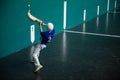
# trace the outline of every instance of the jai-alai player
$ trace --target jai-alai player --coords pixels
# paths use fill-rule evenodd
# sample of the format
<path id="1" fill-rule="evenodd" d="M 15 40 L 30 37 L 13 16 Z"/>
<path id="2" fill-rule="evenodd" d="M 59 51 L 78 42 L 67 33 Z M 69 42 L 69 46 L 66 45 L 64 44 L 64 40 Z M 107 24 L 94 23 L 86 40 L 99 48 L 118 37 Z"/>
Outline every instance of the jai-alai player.
<path id="1" fill-rule="evenodd" d="M 32 52 L 31 58 L 31 62 L 33 62 L 35 66 L 35 72 L 39 71 L 43 66 L 40 64 L 39 59 L 39 55 L 41 50 L 47 47 L 48 43 L 51 41 L 54 36 L 55 32 L 54 25 L 51 23 L 50 22 L 46 24 L 45 23 L 44 24 L 42 20 L 38 19 L 35 17 L 31 15 L 31 14 L 29 9 L 27 14 L 29 19 L 33 21 L 38 23 L 40 27 L 40 33 L 42 40 L 41 38 L 41 43 L 37 45 L 36 46 L 33 53 Z M 48 29 L 47 30 L 46 32 L 43 32 L 42 26 L 44 26 Z"/>

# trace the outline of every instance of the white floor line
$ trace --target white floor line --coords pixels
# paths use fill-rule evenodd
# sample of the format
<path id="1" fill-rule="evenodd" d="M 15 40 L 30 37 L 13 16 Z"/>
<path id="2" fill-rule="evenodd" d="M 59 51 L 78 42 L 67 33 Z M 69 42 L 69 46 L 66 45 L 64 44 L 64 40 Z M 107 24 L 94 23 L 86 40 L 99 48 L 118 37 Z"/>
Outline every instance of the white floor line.
<path id="1" fill-rule="evenodd" d="M 93 35 L 100 36 L 113 37 L 120 38 L 120 36 L 116 35 L 103 34 L 95 33 L 84 32 L 74 31 L 69 30 L 65 30 L 65 32 L 74 33 L 84 34 Z"/>

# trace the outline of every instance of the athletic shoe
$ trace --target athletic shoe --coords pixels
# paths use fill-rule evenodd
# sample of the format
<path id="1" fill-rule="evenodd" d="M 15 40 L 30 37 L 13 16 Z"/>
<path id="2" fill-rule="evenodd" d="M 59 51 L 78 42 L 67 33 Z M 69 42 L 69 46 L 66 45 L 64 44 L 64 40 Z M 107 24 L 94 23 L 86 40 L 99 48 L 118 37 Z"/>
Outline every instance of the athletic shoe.
<path id="1" fill-rule="evenodd" d="M 37 72 L 44 66 L 41 65 L 39 66 L 35 69 L 35 72 Z"/>

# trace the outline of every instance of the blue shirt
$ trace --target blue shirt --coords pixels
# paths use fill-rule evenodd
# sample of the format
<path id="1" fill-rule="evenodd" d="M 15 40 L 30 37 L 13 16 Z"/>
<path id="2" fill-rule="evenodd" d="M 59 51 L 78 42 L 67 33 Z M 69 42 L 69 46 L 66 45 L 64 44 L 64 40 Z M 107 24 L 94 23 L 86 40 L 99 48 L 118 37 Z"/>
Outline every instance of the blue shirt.
<path id="1" fill-rule="evenodd" d="M 51 40 L 54 36 L 55 32 L 54 28 L 51 32 L 47 31 L 45 32 L 40 32 L 42 38 L 41 43 L 41 44 L 45 44 L 47 47 L 47 45 Z"/>

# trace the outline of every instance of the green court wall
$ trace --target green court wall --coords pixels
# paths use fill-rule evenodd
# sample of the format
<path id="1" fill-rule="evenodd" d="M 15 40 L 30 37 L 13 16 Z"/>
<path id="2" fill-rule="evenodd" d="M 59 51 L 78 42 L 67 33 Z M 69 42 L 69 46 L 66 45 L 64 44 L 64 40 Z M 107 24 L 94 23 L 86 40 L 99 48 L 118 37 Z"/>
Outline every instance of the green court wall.
<path id="1" fill-rule="evenodd" d="M 34 44 L 39 42 L 40 37 L 39 32 L 39 27 L 36 23 L 29 20 L 27 16 L 27 13 L 28 9 L 27 4 L 30 3 L 31 5 L 30 9 L 32 14 L 42 20 L 46 23 L 49 22 L 53 22 L 56 30 L 56 34 L 57 34 L 63 31 L 63 4 L 64 0 L 1 0 L 0 3 L 0 18 L 1 16 L 0 23 L 0 58 L 2 58 L 9 55 L 14 53 L 31 45 L 33 44 L 30 41 L 30 25 L 34 24 L 35 26 L 35 40 Z M 92 19 L 96 17 L 96 13 L 97 5 L 101 6 L 100 7 L 100 15 L 106 13 L 107 1 L 108 0 L 66 0 L 67 2 L 67 29 L 69 29 L 76 26 L 77 25 L 83 23 L 83 10 L 86 9 L 87 13 L 87 21 Z M 110 0 L 110 9 L 113 9 L 114 7 L 114 0 Z M 28 53 L 29 55 L 29 52 Z"/>

